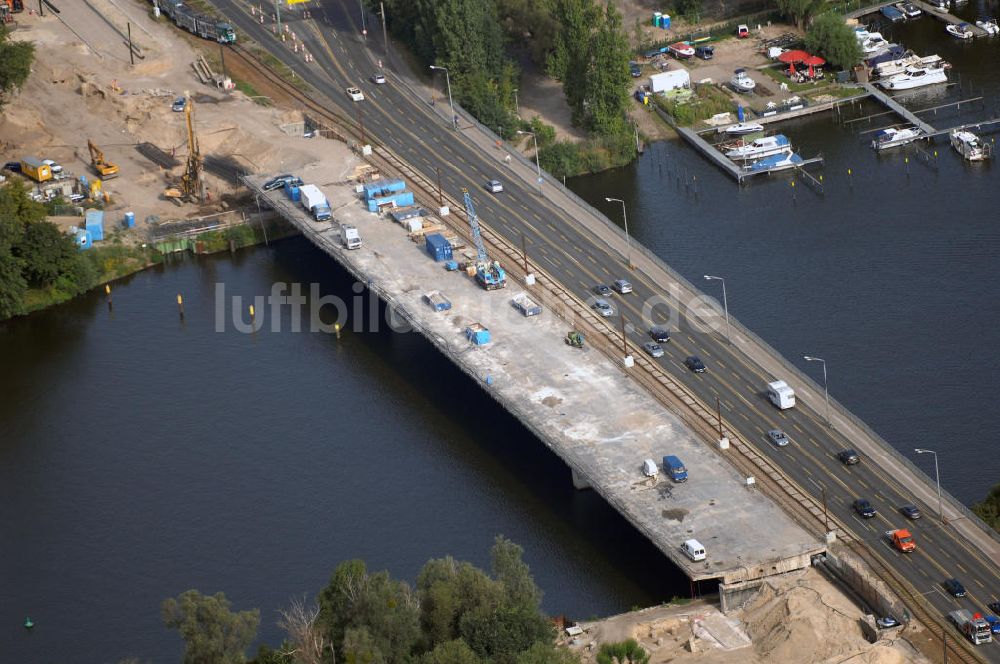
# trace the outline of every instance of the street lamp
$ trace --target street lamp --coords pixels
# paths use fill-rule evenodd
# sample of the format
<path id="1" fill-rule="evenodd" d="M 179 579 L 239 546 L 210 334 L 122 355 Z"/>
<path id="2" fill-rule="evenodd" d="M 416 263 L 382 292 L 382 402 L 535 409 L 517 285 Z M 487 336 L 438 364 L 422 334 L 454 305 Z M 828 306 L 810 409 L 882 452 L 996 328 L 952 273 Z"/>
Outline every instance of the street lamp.
<path id="1" fill-rule="evenodd" d="M 542 177 L 540 171 L 539 151 L 538 150 L 536 134 L 530 131 L 516 130 L 518 135 L 530 134 L 533 139 L 534 148 L 536 159 L 536 170 L 539 195 L 542 195 Z"/>
<path id="2" fill-rule="evenodd" d="M 719 280 L 722 284 L 723 299 L 726 323 L 727 331 L 727 341 L 732 344 L 730 321 L 728 311 L 728 306 L 725 282 L 724 278 L 718 276 L 704 275 L 704 279 L 709 280 Z"/>
<path id="3" fill-rule="evenodd" d="M 606 197 L 606 202 L 619 202 L 622 206 L 624 226 L 626 238 L 626 246 L 627 250 L 626 254 L 627 262 L 627 266 L 631 269 L 633 266 L 631 259 L 631 255 L 630 238 L 628 229 L 626 207 L 624 200 L 616 198 Z"/>
<path id="4" fill-rule="evenodd" d="M 827 383 L 827 376 L 826 361 L 821 358 L 809 356 L 804 356 L 804 360 L 811 362 L 818 362 L 822 363 L 823 369 L 824 389 L 826 404 L 826 420 L 827 424 L 830 424 L 830 416 L 829 399 Z"/>
<path id="5" fill-rule="evenodd" d="M 916 448 L 914 451 L 919 454 L 929 453 L 934 455 L 937 490 L 939 506 L 939 515 L 942 523 L 946 522 L 943 512 L 943 506 L 940 481 L 938 458 L 937 452 L 929 449 Z"/>
<path id="6" fill-rule="evenodd" d="M 441 70 L 445 72 L 446 76 L 447 89 L 448 91 L 450 108 L 451 108 L 453 128 L 457 128 L 457 116 L 455 112 L 450 84 L 450 76 L 448 68 L 440 66 L 430 65 L 430 70 Z"/>
<path id="7" fill-rule="evenodd" d="M 515 116 L 519 117 L 519 109 L 517 93 L 518 93 L 518 89 L 513 89 L 513 93 L 515 104 Z"/>

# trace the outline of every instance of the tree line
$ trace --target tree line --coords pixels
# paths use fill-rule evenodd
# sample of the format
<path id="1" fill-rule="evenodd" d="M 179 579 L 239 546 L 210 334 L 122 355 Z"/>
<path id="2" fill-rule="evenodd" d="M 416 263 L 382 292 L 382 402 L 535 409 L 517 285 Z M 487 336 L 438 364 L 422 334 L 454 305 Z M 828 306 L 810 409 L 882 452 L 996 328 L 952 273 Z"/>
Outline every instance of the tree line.
<path id="1" fill-rule="evenodd" d="M 490 573 L 449 557 L 428 561 L 420 571 L 413 586 L 391 577 L 386 571 L 371 572 L 362 560 L 347 560 L 336 567 L 327 586 L 319 592 L 314 603 L 298 598 L 280 613 L 279 625 L 287 636 L 279 646 L 261 645 L 251 663 L 256 664 L 451 664 L 580 664 L 576 654 L 555 645 L 555 629 L 540 609 L 542 595 L 522 557 L 522 548 L 503 537 L 497 537 L 492 548 Z M 247 662 L 245 652 L 255 640 L 260 617 L 259 610 L 233 612 L 224 594 L 207 595 L 191 590 L 164 601 L 161 608 L 165 626 L 177 630 L 184 641 L 184 664 L 233 664 Z M 635 641 L 602 645 L 597 657 L 601 664 L 646 663 L 649 657 Z"/>

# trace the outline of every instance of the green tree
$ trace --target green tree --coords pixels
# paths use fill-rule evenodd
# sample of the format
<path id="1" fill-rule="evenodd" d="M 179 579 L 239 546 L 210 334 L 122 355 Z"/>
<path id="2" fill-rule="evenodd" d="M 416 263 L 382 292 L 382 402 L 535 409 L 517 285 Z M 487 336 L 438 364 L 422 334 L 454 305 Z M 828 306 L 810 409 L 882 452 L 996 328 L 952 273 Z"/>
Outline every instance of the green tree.
<path id="1" fill-rule="evenodd" d="M 622 17 L 613 4 L 607 3 L 603 17 L 590 41 L 592 56 L 590 60 L 586 78 L 585 95 L 587 106 L 588 127 L 599 136 L 616 136 L 626 131 L 625 112 L 628 102 L 628 90 L 631 85 L 629 66 L 630 51 L 622 23 Z"/>
<path id="2" fill-rule="evenodd" d="M 162 603 L 161 610 L 164 623 L 168 628 L 177 630 L 185 642 L 184 663 L 189 664 L 239 664 L 246 661 L 245 651 L 256 637 L 259 620 L 259 609 L 234 613 L 230 609 L 230 603 L 222 592 L 209 597 L 195 590 L 189 590 L 174 598 L 169 598 Z"/>
<path id="3" fill-rule="evenodd" d="M 972 510 L 990 526 L 996 530 L 1000 530 L 1000 484 L 993 487 L 985 499 L 981 502 L 973 505 Z"/>
<path id="4" fill-rule="evenodd" d="M 587 77 L 590 71 L 591 49 L 591 36 L 594 25 L 599 21 L 600 11 L 591 0 L 556 0 L 556 14 L 561 17 L 560 29 L 552 52 L 547 63 L 547 69 L 550 75 L 562 82 L 565 97 L 572 111 L 574 124 L 581 125 L 585 117 L 585 102 L 588 88 Z"/>
<path id="5" fill-rule="evenodd" d="M 540 67 L 544 67 L 548 56 L 554 48 L 559 28 L 559 19 L 554 13 L 555 0 L 496 0 L 497 8 L 502 24 L 510 42 L 525 45 L 534 63 Z"/>
<path id="6" fill-rule="evenodd" d="M 366 627 L 346 628 L 342 648 L 343 655 L 342 660 L 348 664 L 385 664 L 386 660 Z"/>
<path id="7" fill-rule="evenodd" d="M 6 97 L 15 90 L 19 90 L 27 79 L 30 73 L 34 55 L 34 44 L 27 41 L 10 41 L 10 32 L 7 28 L 0 26 L 0 60 L 3 64 L 0 68 L 0 110 L 4 106 Z"/>
<path id="8" fill-rule="evenodd" d="M 541 602 L 542 594 L 531 576 L 529 566 L 522 560 L 523 548 L 502 536 L 497 536 L 491 551 L 491 563 L 493 576 L 503 587 L 508 602 L 513 605 L 523 607 L 537 611 Z"/>
<path id="9" fill-rule="evenodd" d="M 516 664 L 580 664 L 580 659 L 577 654 L 567 649 L 561 648 L 549 643 L 537 642 L 527 650 L 521 653 L 516 660 Z"/>
<path id="10" fill-rule="evenodd" d="M 810 18 L 816 14 L 821 9 L 824 4 L 823 0 L 777 0 L 778 10 L 786 17 L 794 22 L 798 28 L 802 29 L 806 25 Z"/>
<path id="11" fill-rule="evenodd" d="M 623 642 L 602 644 L 598 652 L 596 660 L 598 664 L 648 664 L 650 656 L 634 639 L 629 639 Z"/>
<path id="12" fill-rule="evenodd" d="M 52 223 L 41 221 L 32 221 L 25 226 L 22 237 L 14 246 L 14 253 L 22 259 L 24 267 L 23 274 L 31 286 L 48 286 L 53 284 L 60 275 L 71 273 L 79 259 L 75 244 L 69 236 L 62 232 Z"/>
<path id="13" fill-rule="evenodd" d="M 5 246 L 0 241 L 0 320 L 24 313 L 23 299 L 27 289 L 27 284 L 22 275 L 22 268 L 21 261 L 12 254 L 9 246 Z"/>
<path id="14" fill-rule="evenodd" d="M 433 650 L 424 654 L 420 659 L 420 664 L 483 664 L 483 662 L 469 646 L 463 640 L 453 640 L 438 644 Z"/>
<path id="15" fill-rule="evenodd" d="M 518 655 L 529 648 L 537 641 L 550 641 L 553 635 L 551 627 L 540 613 L 524 606 L 505 604 L 497 607 L 481 606 L 463 615 L 460 620 L 459 629 L 462 638 L 477 654 L 498 664 L 514 664 Z"/>
<path id="16" fill-rule="evenodd" d="M 834 12 L 825 12 L 816 17 L 806 33 L 805 45 L 808 50 L 821 54 L 831 65 L 840 69 L 848 69 L 861 61 L 862 53 L 854 32 L 844 21 L 842 16 Z"/>
<path id="17" fill-rule="evenodd" d="M 680 16 L 691 19 L 696 22 L 700 16 L 702 8 L 702 0 L 674 0 L 674 12 Z"/>

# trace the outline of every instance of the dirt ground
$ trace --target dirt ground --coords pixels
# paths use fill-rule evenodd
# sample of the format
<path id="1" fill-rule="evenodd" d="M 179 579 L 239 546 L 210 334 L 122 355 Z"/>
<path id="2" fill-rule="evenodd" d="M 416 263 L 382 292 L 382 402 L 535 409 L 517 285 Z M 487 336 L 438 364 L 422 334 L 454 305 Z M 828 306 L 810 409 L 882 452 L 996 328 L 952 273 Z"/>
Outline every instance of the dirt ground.
<path id="1" fill-rule="evenodd" d="M 809 662 L 817 664 L 878 664 L 929 663 L 905 639 L 897 638 L 870 643 L 863 637 L 859 622 L 863 612 L 819 573 L 810 569 L 773 579 L 741 610 L 730 616 L 723 616 L 713 604 L 699 602 L 684 606 L 668 605 L 620 615 L 596 622 L 580 623 L 585 633 L 574 638 L 564 637 L 564 643 L 583 655 L 583 662 L 594 662 L 600 644 L 634 638 L 651 654 L 650 663 L 687 662 L 702 664 L 768 664 L 776 662 Z"/>
<path id="2" fill-rule="evenodd" d="M 224 92 L 199 82 L 190 67 L 196 56 L 192 48 L 193 38 L 184 37 L 168 22 L 156 22 L 135 4 L 118 0 L 89 0 L 114 23 L 125 22 L 121 9 L 127 9 L 134 39 L 141 47 L 145 58 L 130 67 L 128 59 L 104 52 L 109 27 L 100 20 L 85 20 L 85 15 L 72 22 L 76 35 L 49 12 L 43 17 L 22 12 L 14 39 L 34 41 L 38 47 L 32 73 L 21 93 L 10 102 L 0 120 L 0 151 L 5 162 L 29 155 L 59 161 L 69 178 L 84 175 L 93 180 L 86 140 L 90 138 L 103 150 L 106 158 L 119 166 L 121 175 L 104 183 L 114 202 L 106 215 L 113 224 L 131 210 L 139 223 L 151 216 L 166 220 L 220 211 L 219 199 L 234 190 L 233 183 L 206 171 L 205 179 L 212 204 L 178 206 L 161 194 L 181 173 L 188 151 L 184 114 L 170 111 L 173 98 L 189 92 L 194 98 L 196 131 L 202 156 L 223 158 L 245 172 L 274 172 L 322 159 L 328 151 L 327 140 L 289 137 L 280 126 L 301 121 L 301 114 L 257 105 L 238 91 Z M 137 152 L 137 144 L 150 142 L 182 164 L 167 171 Z M 89 12 L 84 2 L 70 10 Z"/>

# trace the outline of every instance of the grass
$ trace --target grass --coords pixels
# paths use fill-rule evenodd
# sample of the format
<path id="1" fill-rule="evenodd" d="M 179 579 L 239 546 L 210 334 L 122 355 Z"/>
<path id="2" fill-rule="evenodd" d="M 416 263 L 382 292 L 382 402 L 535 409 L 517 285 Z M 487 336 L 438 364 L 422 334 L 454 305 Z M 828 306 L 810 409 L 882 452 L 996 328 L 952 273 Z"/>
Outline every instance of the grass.
<path id="1" fill-rule="evenodd" d="M 659 95 L 654 95 L 653 102 L 672 116 L 679 126 L 690 126 L 720 113 L 731 112 L 734 106 L 733 101 L 723 92 L 713 85 L 698 85 L 691 97 L 670 99 Z"/>
<path id="2" fill-rule="evenodd" d="M 806 83 L 796 83 L 791 81 L 783 72 L 783 67 L 769 67 L 760 71 L 777 82 L 786 84 L 791 92 L 798 93 L 803 93 L 815 90 L 822 84 Z"/>

